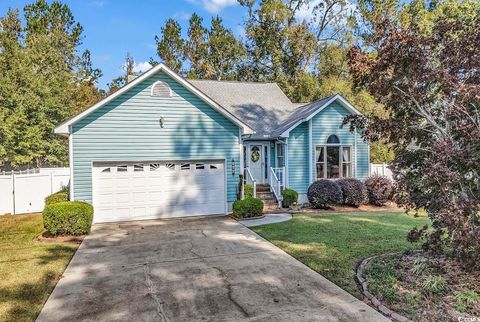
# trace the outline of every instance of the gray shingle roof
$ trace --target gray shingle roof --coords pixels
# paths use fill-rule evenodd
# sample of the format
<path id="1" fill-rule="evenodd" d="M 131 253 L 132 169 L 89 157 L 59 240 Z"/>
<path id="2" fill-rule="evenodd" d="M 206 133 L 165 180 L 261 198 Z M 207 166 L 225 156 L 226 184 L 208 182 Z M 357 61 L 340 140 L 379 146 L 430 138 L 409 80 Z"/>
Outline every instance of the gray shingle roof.
<path id="1" fill-rule="evenodd" d="M 329 96 L 311 103 L 292 103 L 279 87 L 276 83 L 245 82 L 231 81 L 197 80 L 187 80 L 194 86 L 215 101 L 253 129 L 255 133 L 252 137 L 263 137 L 274 138 L 278 137 L 297 123 L 308 118 L 312 113 L 321 108 L 335 96 L 344 101 L 343 97 L 335 95 Z"/>
<path id="2" fill-rule="evenodd" d="M 256 131 L 256 136 L 270 136 L 272 132 L 285 122 L 296 109 L 296 108 L 305 104 L 300 104 L 292 103 L 279 87 L 276 83 L 239 82 L 235 81 L 192 80 L 187 80 L 194 86 L 225 108 Z"/>
<path id="3" fill-rule="evenodd" d="M 297 108 L 286 120 L 276 127 L 276 129 L 270 134 L 274 137 L 279 136 L 291 127 L 296 123 L 304 119 L 316 110 L 321 107 L 336 95 L 332 95 Z"/>

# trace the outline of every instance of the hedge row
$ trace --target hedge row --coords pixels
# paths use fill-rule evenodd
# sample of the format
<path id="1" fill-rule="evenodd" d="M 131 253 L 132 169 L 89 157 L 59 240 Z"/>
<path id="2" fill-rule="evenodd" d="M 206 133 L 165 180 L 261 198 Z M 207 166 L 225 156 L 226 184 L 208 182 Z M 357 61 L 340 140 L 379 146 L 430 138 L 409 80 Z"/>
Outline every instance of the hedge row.
<path id="1" fill-rule="evenodd" d="M 313 208 L 326 208 L 333 205 L 338 205 L 342 204 L 357 207 L 363 204 L 369 203 L 374 205 L 381 206 L 392 200 L 394 191 L 394 186 L 392 181 L 386 177 L 374 175 L 370 177 L 364 182 L 354 178 L 328 179 L 323 179 L 315 181 L 308 189 L 307 196 L 310 203 Z"/>

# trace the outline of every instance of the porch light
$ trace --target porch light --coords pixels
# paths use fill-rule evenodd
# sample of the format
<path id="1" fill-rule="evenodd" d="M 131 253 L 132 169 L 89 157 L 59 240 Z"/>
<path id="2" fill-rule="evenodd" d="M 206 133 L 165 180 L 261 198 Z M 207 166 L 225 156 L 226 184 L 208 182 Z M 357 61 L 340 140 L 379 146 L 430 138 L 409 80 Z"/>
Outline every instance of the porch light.
<path id="1" fill-rule="evenodd" d="M 235 161 L 232 157 L 231 164 L 231 171 L 232 175 L 235 175 Z"/>

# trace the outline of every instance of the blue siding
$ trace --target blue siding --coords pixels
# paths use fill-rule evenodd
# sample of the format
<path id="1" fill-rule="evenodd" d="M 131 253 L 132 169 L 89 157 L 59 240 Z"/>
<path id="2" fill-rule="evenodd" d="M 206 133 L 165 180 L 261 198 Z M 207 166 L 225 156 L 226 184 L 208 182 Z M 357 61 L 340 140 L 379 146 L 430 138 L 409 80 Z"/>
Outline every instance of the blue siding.
<path id="1" fill-rule="evenodd" d="M 356 177 L 360 179 L 365 179 L 368 175 L 369 162 L 368 143 L 364 142 L 360 135 L 350 132 L 349 127 L 347 126 L 342 126 L 343 119 L 347 115 L 351 113 L 338 102 L 333 102 L 328 106 L 312 118 L 312 166 L 312 175 L 315 179 L 315 146 L 326 144 L 328 137 L 333 134 L 338 136 L 342 145 L 351 145 L 352 149 L 352 161 L 355 162 L 355 137 L 356 135 L 357 155 L 357 168 Z"/>
<path id="2" fill-rule="evenodd" d="M 78 122 L 73 127 L 73 149 L 74 199 L 92 202 L 92 161 L 108 160 L 115 161 L 201 159 L 227 159 L 227 200 L 232 203 L 236 198 L 236 192 L 240 171 L 239 128 L 184 87 L 163 73 L 158 73 L 130 90 Z M 150 97 L 150 85 L 159 80 L 169 83 L 174 95 L 169 98 Z M 236 167 L 235 175 L 231 175 L 230 161 L 234 158 Z M 159 118 L 164 117 L 164 129 L 159 126 Z"/>
<path id="3" fill-rule="evenodd" d="M 315 145 L 325 145 L 329 136 L 333 134 L 337 135 L 343 145 L 351 145 L 352 149 L 352 162 L 355 162 L 355 139 L 357 148 L 357 158 L 356 177 L 360 179 L 364 179 L 368 177 L 369 169 L 369 146 L 367 142 L 364 142 L 360 135 L 350 132 L 348 126 L 342 126 L 343 118 L 350 112 L 337 102 L 333 102 L 311 119 L 312 125 L 312 182 L 315 178 Z M 288 184 L 290 188 L 294 189 L 301 194 L 306 194 L 309 186 L 309 164 L 308 160 L 309 148 L 309 122 L 303 122 L 290 132 L 288 140 Z"/>
<path id="4" fill-rule="evenodd" d="M 303 122 L 290 132 L 288 140 L 288 186 L 301 194 L 305 194 L 307 192 L 309 184 L 308 175 L 309 170 L 308 159 L 308 151 L 309 137 L 308 122 Z"/>

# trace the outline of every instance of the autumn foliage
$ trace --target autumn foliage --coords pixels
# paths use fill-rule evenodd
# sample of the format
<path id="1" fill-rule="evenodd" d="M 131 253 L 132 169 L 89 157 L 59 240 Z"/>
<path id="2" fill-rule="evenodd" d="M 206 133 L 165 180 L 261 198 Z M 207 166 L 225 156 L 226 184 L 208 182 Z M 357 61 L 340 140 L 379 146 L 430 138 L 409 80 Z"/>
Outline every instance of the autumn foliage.
<path id="1" fill-rule="evenodd" d="M 478 48 L 480 43 L 480 18 L 478 12 L 461 19 L 447 16 L 434 21 L 431 30 L 424 30 L 413 22 L 405 26 L 388 20 L 379 21 L 374 26 L 372 36 L 373 51 L 353 47 L 349 54 L 349 64 L 356 84 L 366 87 L 379 103 L 383 104 L 391 117 L 386 120 L 372 118 L 368 122 L 364 117 L 350 116 L 344 120 L 353 128 L 363 128 L 365 138 L 372 140 L 383 140 L 393 145 L 395 156 L 392 167 L 397 184 L 397 203 L 411 210 L 425 209 L 432 222 L 433 230 L 427 231 L 426 227 L 413 230 L 408 236 L 411 241 L 424 240 L 425 249 L 437 251 L 452 247 L 454 255 L 468 268 L 480 268 L 480 179 L 480 57 Z"/>

